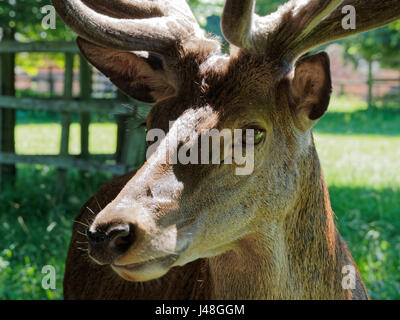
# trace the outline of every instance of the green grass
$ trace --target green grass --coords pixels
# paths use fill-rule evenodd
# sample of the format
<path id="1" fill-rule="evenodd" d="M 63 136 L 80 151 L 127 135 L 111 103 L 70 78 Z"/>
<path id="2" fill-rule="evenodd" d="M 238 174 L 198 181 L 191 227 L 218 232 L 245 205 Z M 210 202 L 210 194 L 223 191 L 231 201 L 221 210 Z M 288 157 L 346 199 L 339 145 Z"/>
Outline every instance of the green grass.
<path id="1" fill-rule="evenodd" d="M 315 141 L 329 189 L 333 209 L 336 213 L 339 230 L 347 242 L 373 299 L 400 299 L 400 160 L 400 111 L 380 109 L 366 110 L 366 104 L 355 101 L 338 99 L 331 104 L 330 110 L 317 125 L 314 130 Z"/>
<path id="2" fill-rule="evenodd" d="M 54 155 L 59 153 L 59 143 L 61 135 L 61 125 L 54 123 L 48 124 L 18 124 L 16 127 L 16 152 L 23 154 L 43 154 Z M 116 125 L 111 123 L 96 123 L 89 126 L 89 153 L 100 154 L 114 153 L 116 150 Z M 72 154 L 80 154 L 80 125 L 75 123 L 71 125 L 69 152 Z"/>
<path id="3" fill-rule="evenodd" d="M 68 174 L 68 182 L 65 200 L 60 201 L 55 197 L 56 177 L 55 171 L 46 167 L 18 165 L 18 180 L 14 187 L 9 187 L 0 194 L 0 295 L 0 299 L 62 299 L 62 282 L 64 266 L 73 218 L 83 204 L 93 193 L 97 186 L 107 181 L 111 177 L 103 175 L 82 174 L 72 169 Z M 42 289 L 41 282 L 44 275 L 41 271 L 44 265 L 53 265 L 56 269 L 57 280 L 55 291 Z"/>
<path id="4" fill-rule="evenodd" d="M 380 299 L 400 299 L 400 171 L 400 138 L 375 136 L 340 136 L 321 134 L 317 133 L 315 138 L 325 176 L 328 184 L 333 209 L 336 214 L 339 229 L 349 246 L 370 292 L 371 298 Z"/>
<path id="5" fill-rule="evenodd" d="M 373 299 L 400 299 L 400 113 L 392 110 L 366 110 L 366 104 L 353 99 L 336 99 L 331 103 L 330 110 L 318 124 L 314 130 L 315 139 L 330 192 L 332 204 L 340 231 L 350 248 Z M 65 200 L 61 201 L 55 198 L 56 172 L 48 167 L 19 165 L 17 184 L 4 190 L 0 194 L 0 299 L 61 299 L 63 271 L 73 218 L 81 206 L 94 192 L 99 185 L 110 179 L 108 175 L 81 173 L 71 169 L 68 174 L 68 182 Z M 57 154 L 60 126 L 51 122 L 28 124 L 26 118 L 16 129 L 17 152 L 28 154 Z M 90 126 L 91 133 L 90 152 L 95 153 L 110 153 L 115 151 L 116 135 L 116 126 L 108 123 L 97 123 Z M 42 267 L 49 264 L 57 267 L 57 287 L 55 291 L 41 289 Z M 72 124 L 70 151 L 74 154 L 79 153 L 79 125 Z"/>
<path id="6" fill-rule="evenodd" d="M 64 270 L 64 264 L 71 233 L 72 221 L 80 208 L 99 186 L 111 178 L 111 175 L 83 173 L 73 170 L 68 171 L 68 182 L 65 199 L 57 199 L 55 191 L 57 184 L 57 175 L 55 170 L 38 165 L 34 166 L 18 165 L 18 173 L 17 182 L 14 187 L 9 186 L 0 193 L 0 299 L 62 299 L 62 282 Z M 59 124 L 46 122 L 38 123 L 34 120 L 32 124 L 25 124 L 26 119 L 16 126 L 16 152 L 24 154 L 58 154 L 61 128 Z M 111 123 L 95 123 L 90 126 L 90 135 L 89 152 L 94 153 L 114 153 L 116 148 L 116 125 Z M 41 282 L 44 275 L 41 272 L 44 265 L 53 265 L 56 269 L 56 290 L 42 290 Z M 80 142 L 79 138 L 80 126 L 74 122 L 71 126 L 71 133 L 69 150 L 71 154 L 78 154 L 80 150 Z"/>

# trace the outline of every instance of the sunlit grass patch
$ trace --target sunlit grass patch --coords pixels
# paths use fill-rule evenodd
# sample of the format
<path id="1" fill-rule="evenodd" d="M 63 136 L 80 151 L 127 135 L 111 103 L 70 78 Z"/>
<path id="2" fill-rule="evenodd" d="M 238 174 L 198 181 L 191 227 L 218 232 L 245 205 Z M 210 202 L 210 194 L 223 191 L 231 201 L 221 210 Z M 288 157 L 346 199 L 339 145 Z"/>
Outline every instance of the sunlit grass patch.
<path id="1" fill-rule="evenodd" d="M 344 112 L 348 113 L 367 110 L 368 106 L 367 102 L 365 101 L 360 100 L 359 97 L 355 96 L 356 97 L 348 96 L 333 96 L 331 99 L 329 106 L 329 112 Z"/>
<path id="2" fill-rule="evenodd" d="M 393 188 L 395 189 L 400 187 L 400 137 L 348 136 L 317 134 L 315 136 L 315 141 L 324 170 L 325 175 L 329 184 L 371 188 L 379 189 L 382 188 Z"/>
<path id="3" fill-rule="evenodd" d="M 16 152 L 22 154 L 32 154 L 55 155 L 59 153 L 59 146 L 61 134 L 61 125 L 54 123 L 46 123 L 42 124 L 20 124 L 16 126 Z M 116 142 L 117 126 L 112 123 L 96 123 L 89 126 L 89 152 L 95 154 L 108 154 L 115 153 L 116 149 Z M 80 153 L 80 125 L 76 123 L 72 123 L 70 130 L 70 138 L 69 153 L 75 155 Z"/>

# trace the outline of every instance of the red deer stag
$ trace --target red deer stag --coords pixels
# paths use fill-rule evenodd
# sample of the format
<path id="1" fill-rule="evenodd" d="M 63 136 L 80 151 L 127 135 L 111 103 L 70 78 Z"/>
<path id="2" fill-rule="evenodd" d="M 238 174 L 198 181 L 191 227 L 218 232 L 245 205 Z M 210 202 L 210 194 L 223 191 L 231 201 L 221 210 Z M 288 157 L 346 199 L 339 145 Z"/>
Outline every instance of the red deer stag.
<path id="1" fill-rule="evenodd" d="M 227 0 L 222 17 L 222 32 L 231 45 L 230 55 L 222 55 L 217 39 L 205 36 L 184 0 L 52 0 L 56 9 L 65 22 L 79 35 L 78 44 L 85 57 L 117 86 L 131 97 L 154 105 L 146 120 L 147 129 L 159 128 L 168 133 L 140 170 L 106 183 L 82 208 L 75 224 L 68 254 L 64 283 L 65 299 L 368 299 L 367 292 L 349 250 L 336 228 L 328 193 L 313 140 L 311 128 L 326 111 L 330 99 L 331 87 L 329 59 L 325 53 L 299 58 L 302 54 L 319 45 L 387 24 L 400 17 L 400 4 L 398 0 L 292 0 L 281 6 L 275 13 L 262 18 L 254 13 L 255 0 Z M 235 175 L 236 164 L 174 164 L 164 160 L 166 155 L 179 150 L 164 142 L 169 136 L 180 148 L 192 146 L 207 129 L 254 129 L 256 133 L 250 142 L 254 158 L 254 172 L 248 175 Z M 342 26 L 344 5 L 355 6 L 357 28 L 345 30 Z M 345 266 L 354 266 L 354 287 L 342 285 Z M 81 243 L 88 241 L 88 253 L 80 251 Z M 177 132 L 176 138 L 170 137 L 171 131 Z M 90 220 L 87 230 L 81 226 Z M 170 130 L 169 121 L 175 121 Z"/>

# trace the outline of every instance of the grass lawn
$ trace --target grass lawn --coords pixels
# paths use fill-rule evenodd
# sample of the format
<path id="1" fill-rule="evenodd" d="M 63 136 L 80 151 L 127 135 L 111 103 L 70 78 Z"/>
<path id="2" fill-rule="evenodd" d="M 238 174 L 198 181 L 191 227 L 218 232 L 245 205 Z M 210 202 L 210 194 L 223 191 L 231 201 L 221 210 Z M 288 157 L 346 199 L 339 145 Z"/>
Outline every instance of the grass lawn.
<path id="1" fill-rule="evenodd" d="M 373 299 L 400 299 L 400 112 L 385 110 L 366 111 L 364 103 L 349 99 L 335 99 L 331 104 L 329 111 L 314 129 L 315 139 L 330 192 L 332 204 L 339 228 L 350 248 Z M 72 169 L 68 174 L 67 198 L 62 201 L 56 199 L 54 192 L 56 180 L 55 171 L 47 167 L 19 165 L 17 185 L 0 192 L 0 299 L 62 299 L 62 286 L 63 270 L 73 217 L 98 186 L 109 179 L 109 175 L 81 173 Z M 16 130 L 17 152 L 27 154 L 57 154 L 61 126 L 53 123 L 39 123 L 35 120 L 35 124 L 19 124 Z M 115 151 L 116 137 L 116 126 L 108 123 L 97 123 L 90 126 L 91 135 L 90 148 L 91 153 L 110 153 Z M 41 270 L 44 265 L 54 265 L 57 273 L 57 290 L 45 290 L 41 288 L 42 275 Z M 72 124 L 70 152 L 74 154 L 79 153 L 79 125 Z"/>
<path id="2" fill-rule="evenodd" d="M 339 99 L 333 101 L 330 106 L 330 110 L 317 125 L 314 130 L 315 140 L 326 179 L 328 184 L 332 205 L 337 217 L 337 221 L 340 232 L 347 242 L 350 248 L 369 291 L 371 298 L 376 299 L 400 299 L 400 137 L 400 111 L 386 110 L 367 111 L 364 103 Z"/>

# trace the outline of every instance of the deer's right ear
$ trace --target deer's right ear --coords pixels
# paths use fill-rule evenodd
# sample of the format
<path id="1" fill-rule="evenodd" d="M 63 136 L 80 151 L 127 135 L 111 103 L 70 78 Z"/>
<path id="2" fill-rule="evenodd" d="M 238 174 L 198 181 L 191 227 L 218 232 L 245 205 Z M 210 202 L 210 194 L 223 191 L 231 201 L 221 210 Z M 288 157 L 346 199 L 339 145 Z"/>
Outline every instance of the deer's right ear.
<path id="1" fill-rule="evenodd" d="M 82 38 L 78 37 L 77 42 L 82 53 L 89 62 L 107 77 L 121 90 L 131 97 L 138 100 L 148 103 L 155 103 L 172 96 L 176 95 L 176 83 L 174 83 L 174 77 L 172 73 L 165 70 L 162 59 L 160 56 L 145 52 L 141 54 L 137 52 L 126 52 L 100 47 Z"/>
<path id="2" fill-rule="evenodd" d="M 324 51 L 315 55 L 305 57 L 301 59 L 295 64 L 294 75 L 290 82 L 290 94 L 292 107 L 296 118 L 296 123 L 301 130 L 306 130 L 312 127 L 317 120 L 323 116 L 327 109 L 329 104 L 332 88 L 329 57 Z"/>

